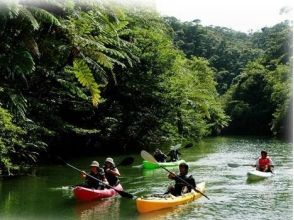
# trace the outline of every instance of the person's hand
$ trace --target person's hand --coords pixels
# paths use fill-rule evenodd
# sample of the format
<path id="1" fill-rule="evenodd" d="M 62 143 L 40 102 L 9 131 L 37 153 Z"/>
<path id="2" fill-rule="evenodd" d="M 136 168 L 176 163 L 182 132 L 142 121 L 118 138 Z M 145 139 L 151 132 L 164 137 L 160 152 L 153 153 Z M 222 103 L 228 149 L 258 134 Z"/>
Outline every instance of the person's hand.
<path id="1" fill-rule="evenodd" d="M 169 179 L 170 177 L 171 179 L 176 177 L 176 174 L 172 172 L 168 175 Z"/>
<path id="2" fill-rule="evenodd" d="M 111 173 L 110 167 L 109 169 L 108 167 L 105 171 L 105 172 L 110 173 Z"/>
<path id="3" fill-rule="evenodd" d="M 80 175 L 82 179 L 83 177 L 83 179 L 86 178 L 86 172 L 84 171 L 82 171 Z"/>

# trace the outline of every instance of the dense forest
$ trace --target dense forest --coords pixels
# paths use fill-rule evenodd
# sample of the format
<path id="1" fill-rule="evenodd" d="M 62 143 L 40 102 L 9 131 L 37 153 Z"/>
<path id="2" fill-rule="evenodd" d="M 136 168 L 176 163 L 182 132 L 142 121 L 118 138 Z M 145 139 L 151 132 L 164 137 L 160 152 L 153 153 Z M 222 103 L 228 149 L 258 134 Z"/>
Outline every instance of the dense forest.
<path id="1" fill-rule="evenodd" d="M 286 21 L 271 27 L 265 27 L 259 32 L 247 34 L 221 27 L 205 26 L 201 25 L 199 19 L 192 22 L 182 22 L 172 17 L 162 17 L 155 11 L 139 8 L 128 10 L 119 5 L 88 2 L 83 4 L 72 1 L 59 1 L 12 2 L 0 3 L 0 169 L 13 171 L 36 162 L 47 155 L 58 153 L 75 154 L 103 153 L 108 152 L 125 153 L 142 149 L 151 149 L 157 146 L 196 141 L 208 135 L 233 134 L 267 135 L 281 137 L 288 136 L 292 125 L 289 121 L 292 115 L 292 23 Z"/>

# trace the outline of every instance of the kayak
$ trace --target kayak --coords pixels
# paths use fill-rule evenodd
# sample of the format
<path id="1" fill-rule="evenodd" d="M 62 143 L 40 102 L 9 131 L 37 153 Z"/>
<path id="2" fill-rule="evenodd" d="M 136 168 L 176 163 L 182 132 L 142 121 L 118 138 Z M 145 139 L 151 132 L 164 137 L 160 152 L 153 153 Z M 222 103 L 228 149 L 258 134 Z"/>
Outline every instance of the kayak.
<path id="1" fill-rule="evenodd" d="M 104 188 L 106 189 L 100 190 L 92 189 L 79 186 L 78 186 L 74 188 L 73 191 L 75 198 L 79 201 L 89 201 L 96 200 L 98 199 L 111 197 L 116 195 L 117 193 L 114 189 L 110 188 L 111 189 Z M 117 190 L 122 191 L 123 189 L 121 185 L 119 183 L 118 185 L 114 187 Z"/>
<path id="2" fill-rule="evenodd" d="M 248 171 L 247 173 L 248 179 L 256 180 L 261 179 L 272 177 L 274 174 L 270 172 L 264 172 L 256 170 L 252 170 L 254 171 Z"/>
<path id="3" fill-rule="evenodd" d="M 155 169 L 161 167 L 159 166 L 168 167 L 177 166 L 181 163 L 185 162 L 185 160 L 180 160 L 173 162 L 164 162 L 154 163 L 144 160 L 143 163 L 143 168 L 146 169 Z"/>
<path id="4" fill-rule="evenodd" d="M 187 193 L 181 196 L 177 196 L 177 197 L 170 194 L 164 195 L 165 194 L 157 195 L 152 195 L 146 198 L 137 198 L 136 201 L 136 206 L 139 213 L 144 213 L 158 210 L 168 208 L 174 207 L 179 205 L 188 203 L 193 201 L 203 196 L 199 193 L 193 190 L 189 193 Z M 197 184 L 197 189 L 203 193 L 205 188 L 205 182 L 204 182 Z"/>

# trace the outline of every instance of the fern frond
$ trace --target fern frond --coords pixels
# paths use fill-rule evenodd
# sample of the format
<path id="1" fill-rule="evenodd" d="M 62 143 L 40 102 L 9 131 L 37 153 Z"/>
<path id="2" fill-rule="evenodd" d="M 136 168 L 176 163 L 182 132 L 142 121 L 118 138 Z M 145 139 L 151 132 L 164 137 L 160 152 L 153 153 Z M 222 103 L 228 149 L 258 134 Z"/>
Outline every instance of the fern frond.
<path id="1" fill-rule="evenodd" d="M 110 58 L 103 53 L 99 52 L 97 52 L 95 53 L 97 62 L 104 66 L 105 67 L 109 69 L 112 69 L 113 67 L 113 63 L 111 62 L 111 58 Z"/>
<path id="2" fill-rule="evenodd" d="M 100 92 L 98 85 L 96 82 L 90 69 L 85 61 L 81 59 L 75 59 L 73 63 L 73 67 L 66 67 L 65 70 L 67 72 L 74 74 L 74 75 L 83 86 L 87 88 L 90 92 L 92 96 L 92 102 L 94 106 L 97 106 L 99 103 L 101 99 Z"/>
<path id="3" fill-rule="evenodd" d="M 59 26 L 61 25 L 58 19 L 52 14 L 43 9 L 39 8 L 37 8 L 31 7 L 33 8 L 29 8 L 29 10 L 36 19 L 42 22 L 46 23 L 50 23 L 50 24 Z"/>
<path id="4" fill-rule="evenodd" d="M 28 74 L 35 70 L 35 63 L 33 58 L 29 52 L 25 50 L 21 50 L 21 51 L 16 52 L 13 57 L 14 61 L 13 60 L 14 67 L 18 74 L 19 73 L 24 74 Z"/>
<path id="5" fill-rule="evenodd" d="M 20 7 L 19 14 L 19 16 L 26 20 L 30 23 L 34 30 L 40 29 L 39 28 L 39 24 L 38 22 L 29 10 L 24 7 Z"/>
<path id="6" fill-rule="evenodd" d="M 90 58 L 85 56 L 83 56 L 83 58 L 91 67 L 94 71 L 96 75 L 97 75 L 99 79 L 101 79 L 104 84 L 107 84 L 108 80 L 107 82 L 107 74 L 103 68 L 96 62 Z"/>

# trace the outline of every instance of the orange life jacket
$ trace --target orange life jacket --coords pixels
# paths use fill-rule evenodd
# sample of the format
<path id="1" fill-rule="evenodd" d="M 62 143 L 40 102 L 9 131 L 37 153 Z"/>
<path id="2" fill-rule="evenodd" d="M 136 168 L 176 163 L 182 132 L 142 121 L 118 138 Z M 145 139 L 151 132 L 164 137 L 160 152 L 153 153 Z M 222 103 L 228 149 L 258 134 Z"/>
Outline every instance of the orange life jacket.
<path id="1" fill-rule="evenodd" d="M 268 156 L 264 159 L 261 157 L 259 159 L 259 167 L 263 169 L 264 168 L 269 165 L 270 165 L 270 160 Z"/>

